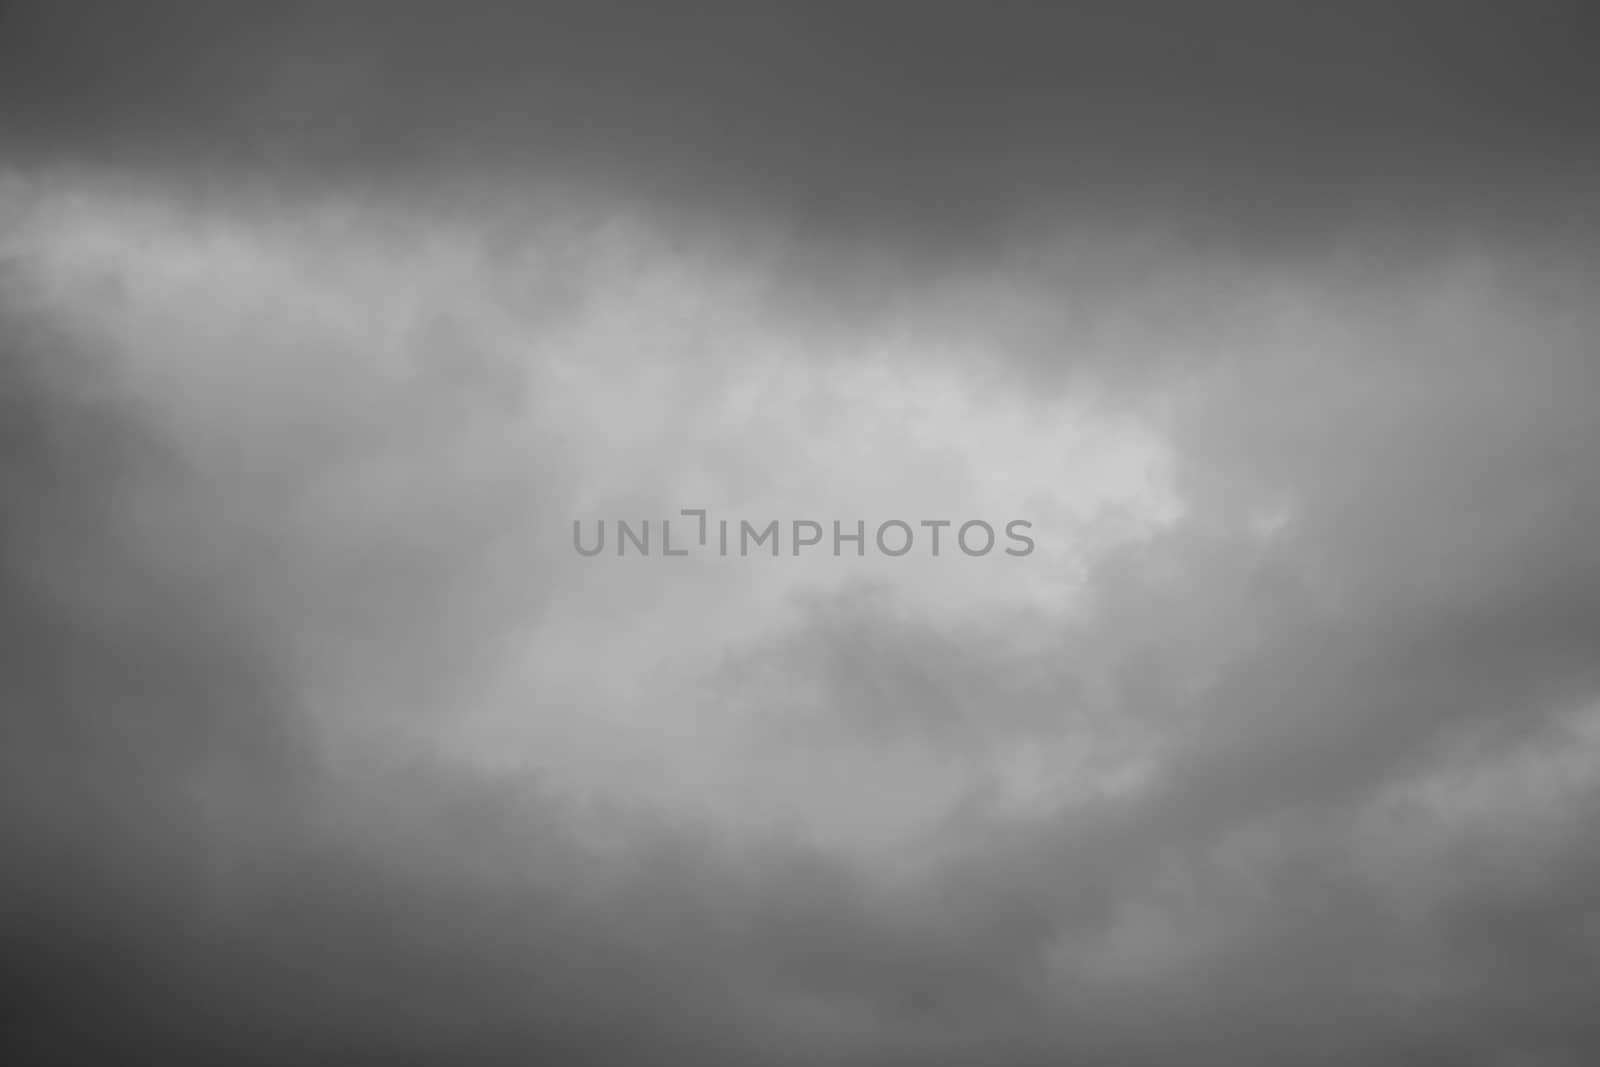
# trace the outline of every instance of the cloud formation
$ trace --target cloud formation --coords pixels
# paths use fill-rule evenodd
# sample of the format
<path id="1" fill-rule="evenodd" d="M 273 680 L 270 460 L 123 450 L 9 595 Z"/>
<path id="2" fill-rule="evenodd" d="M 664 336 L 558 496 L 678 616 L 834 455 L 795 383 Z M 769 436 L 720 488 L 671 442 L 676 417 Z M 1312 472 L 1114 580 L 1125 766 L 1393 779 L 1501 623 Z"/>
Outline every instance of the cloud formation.
<path id="1" fill-rule="evenodd" d="M 8 163 L 0 179 L 0 634 L 0 942 L 9 1040 L 43 1063 L 139 1056 L 197 1062 L 1259 1063 L 1580 1064 L 1592 1057 L 1600 966 L 1600 873 L 1589 841 L 1600 795 L 1600 447 L 1592 164 L 1580 6 L 1339 16 L 1248 4 L 1145 20 L 1090 8 L 904 12 L 468 10 L 294 6 L 266 21 L 166 3 L 76 23 L 58 6 L 7 9 Z M 688 507 L 762 520 L 1031 518 L 1040 549 L 1026 558 L 580 558 L 569 543 L 573 518 L 658 519 Z"/>

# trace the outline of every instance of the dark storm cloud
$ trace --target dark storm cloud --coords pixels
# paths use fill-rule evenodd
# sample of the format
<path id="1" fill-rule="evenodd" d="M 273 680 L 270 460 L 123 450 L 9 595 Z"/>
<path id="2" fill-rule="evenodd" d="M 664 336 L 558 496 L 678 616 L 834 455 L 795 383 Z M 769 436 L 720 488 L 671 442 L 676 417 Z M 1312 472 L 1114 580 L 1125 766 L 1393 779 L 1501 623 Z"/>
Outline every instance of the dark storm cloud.
<path id="1" fill-rule="evenodd" d="M 200 3 L 0 7 L 0 346 L 0 1031 L 43 1063 L 153 1056 L 202 1062 L 1258 1063 L 1583 1064 L 1595 1045 L 1600 567 L 1594 247 L 1593 13 L 1585 4 L 806 6 L 287 4 L 264 9 Z M 767 570 L 578 570 L 554 546 L 585 501 L 669 510 L 710 485 L 782 508 L 841 500 L 846 488 L 941 505 L 1014 476 L 1036 500 L 1094 479 L 1065 447 L 1033 476 L 1029 414 L 1078 389 L 1149 424 L 1169 455 L 1180 513 L 1091 551 L 1068 613 L 1038 614 L 989 572 L 872 570 L 882 597 L 834 580 L 791 602 Z M 949 452 L 897 452 L 894 431 L 955 370 Z M 753 355 L 781 369 L 731 432 L 717 422 Z M 795 400 L 783 390 L 881 356 L 893 372 Z M 512 730 L 473 734 L 509 669 Z M 1091 429 L 1088 452 L 1131 447 Z"/>
<path id="2" fill-rule="evenodd" d="M 195 3 L 122 5 L 8 4 L 1 62 L 10 149 L 56 159 L 232 170 L 273 168 L 325 181 L 341 171 L 367 181 L 438 172 L 480 176 L 498 169 L 613 188 L 696 211 L 772 211 L 818 233 L 872 232 L 950 254 L 1050 219 L 1145 220 L 1195 236 L 1273 244 L 1321 243 L 1353 223 L 1414 229 L 1444 223 L 1548 230 L 1592 221 L 1582 191 L 1595 175 L 1595 11 L 1587 4 L 1000 4 L 982 13 L 954 4 L 790 5 L 285 4 L 267 8 Z"/>

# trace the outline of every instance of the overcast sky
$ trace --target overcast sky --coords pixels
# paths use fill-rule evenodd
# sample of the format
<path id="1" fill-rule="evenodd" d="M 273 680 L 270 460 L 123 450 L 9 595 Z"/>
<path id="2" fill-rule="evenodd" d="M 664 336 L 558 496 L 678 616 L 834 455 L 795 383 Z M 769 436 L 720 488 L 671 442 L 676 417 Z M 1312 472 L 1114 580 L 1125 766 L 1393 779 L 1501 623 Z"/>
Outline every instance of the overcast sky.
<path id="1" fill-rule="evenodd" d="M 37 1062 L 812 1065 L 1279 1064 L 1578 1067 L 1600 1056 L 1600 451 L 1600 18 L 1588 3 L 756 4 L 194 3 L 3 5 L 0 9 L 0 1036 Z M 1031 521 L 1032 554 L 942 554 L 790 555 L 790 522 Z M 579 556 L 572 523 L 682 519 L 680 508 L 783 527 L 781 555 Z"/>

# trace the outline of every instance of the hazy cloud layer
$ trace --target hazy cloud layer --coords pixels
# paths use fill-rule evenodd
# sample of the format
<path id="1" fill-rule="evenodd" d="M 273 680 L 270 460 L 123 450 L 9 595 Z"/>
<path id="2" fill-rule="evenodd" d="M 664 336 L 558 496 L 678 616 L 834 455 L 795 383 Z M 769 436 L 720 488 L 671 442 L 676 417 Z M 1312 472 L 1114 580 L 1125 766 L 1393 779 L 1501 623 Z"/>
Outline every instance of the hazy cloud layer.
<path id="1" fill-rule="evenodd" d="M 0 178 L 0 961 L 7 1037 L 30 1063 L 142 1058 L 205 1062 L 1231 1063 L 1585 1064 L 1600 1010 L 1600 427 L 1587 10 L 1407 6 L 1340 16 L 1282 5 L 1166 8 L 605 10 L 290 5 L 270 19 L 225 7 L 153 5 L 88 14 L 23 3 L 1 15 L 8 162 Z M 1032 519 L 1032 556 L 580 558 L 572 520 L 669 518 L 688 506 L 737 520 Z"/>

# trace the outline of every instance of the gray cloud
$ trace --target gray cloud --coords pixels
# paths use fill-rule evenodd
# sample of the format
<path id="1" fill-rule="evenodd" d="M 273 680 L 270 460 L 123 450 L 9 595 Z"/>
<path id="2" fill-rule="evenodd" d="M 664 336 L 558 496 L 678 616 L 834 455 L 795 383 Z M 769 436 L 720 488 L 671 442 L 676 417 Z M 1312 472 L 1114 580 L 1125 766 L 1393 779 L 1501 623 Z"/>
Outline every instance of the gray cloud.
<path id="1" fill-rule="evenodd" d="M 1498 1065 L 1588 1062 L 1600 965 L 1591 838 L 1600 780 L 1600 563 L 1593 248 L 1586 11 L 1555 3 L 1531 13 L 1415 6 L 1368 20 L 1268 5 L 1143 14 L 1039 6 L 981 17 L 949 9 L 617 11 L 291 5 L 269 20 L 194 4 L 95 13 L 13 4 L 0 60 L 11 113 L 0 250 L 0 955 L 9 1039 L 47 1063 L 138 1056 L 232 1062 L 1241 1063 L 1280 1059 Z M 758 519 L 1029 511 L 1042 551 L 1023 561 L 577 560 L 566 540 L 573 516 L 656 518 L 695 504 Z"/>
<path id="2" fill-rule="evenodd" d="M 1593 231 L 1586 189 L 1594 169 L 1592 13 L 1583 3 L 1378 5 L 1331 11 L 1265 2 L 1210 5 L 1013 4 L 976 21 L 961 5 L 709 5 L 287 4 L 268 14 L 195 3 L 159 3 L 117 13 L 58 5 L 9 5 L 5 63 L 16 147 L 50 157 L 160 166 L 174 160 L 236 175 L 270 169 L 318 183 L 342 174 L 389 183 L 441 172 L 470 183 L 498 172 L 574 180 L 702 213 L 778 211 L 809 232 L 841 238 L 860 233 L 945 257 L 992 253 L 1042 218 L 1155 223 L 1201 240 L 1316 249 L 1356 227 L 1417 233 L 1469 222 L 1511 232 L 1534 226 L 1553 236 L 1579 221 Z"/>

